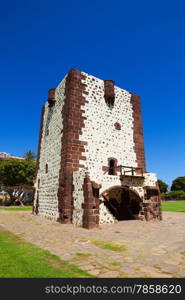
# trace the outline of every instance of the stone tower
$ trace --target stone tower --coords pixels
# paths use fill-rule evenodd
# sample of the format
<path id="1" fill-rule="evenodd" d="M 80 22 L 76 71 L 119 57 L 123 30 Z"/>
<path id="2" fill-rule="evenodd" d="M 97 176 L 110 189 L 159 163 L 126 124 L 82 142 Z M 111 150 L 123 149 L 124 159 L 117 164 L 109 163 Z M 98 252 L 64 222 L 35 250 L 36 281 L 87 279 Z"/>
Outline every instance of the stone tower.
<path id="1" fill-rule="evenodd" d="M 114 85 L 113 80 L 102 80 L 72 68 L 56 89 L 49 89 L 48 98 L 42 110 L 39 143 L 37 177 L 35 187 L 35 198 L 33 208 L 34 213 L 39 214 L 63 223 L 71 223 L 88 228 L 92 228 L 104 223 L 113 223 L 120 220 L 137 219 L 146 220 L 157 219 L 161 220 L 160 194 L 156 175 L 146 172 L 140 100 L 139 96 L 133 94 Z"/>

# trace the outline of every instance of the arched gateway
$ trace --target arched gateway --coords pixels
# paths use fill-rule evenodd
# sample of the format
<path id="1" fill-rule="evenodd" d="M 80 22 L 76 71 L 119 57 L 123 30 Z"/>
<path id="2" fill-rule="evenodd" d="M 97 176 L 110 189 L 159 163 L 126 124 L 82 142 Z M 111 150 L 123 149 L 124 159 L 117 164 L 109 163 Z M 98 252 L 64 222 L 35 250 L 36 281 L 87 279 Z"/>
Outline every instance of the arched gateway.
<path id="1" fill-rule="evenodd" d="M 141 217 L 143 205 L 142 204 L 142 200 L 138 193 L 137 192 L 132 190 L 128 187 L 118 186 L 114 186 L 103 192 L 101 195 L 104 199 L 104 204 L 110 212 L 118 221 L 123 220 L 127 220 L 138 219 Z"/>

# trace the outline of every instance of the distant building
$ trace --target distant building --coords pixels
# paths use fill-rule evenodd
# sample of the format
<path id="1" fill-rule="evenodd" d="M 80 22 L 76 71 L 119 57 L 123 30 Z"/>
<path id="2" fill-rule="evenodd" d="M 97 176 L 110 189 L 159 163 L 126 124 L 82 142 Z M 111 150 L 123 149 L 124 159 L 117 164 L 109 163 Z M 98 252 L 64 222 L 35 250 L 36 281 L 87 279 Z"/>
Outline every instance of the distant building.
<path id="1" fill-rule="evenodd" d="M 11 156 L 11 154 L 4 152 L 0 152 L 0 160 L 9 159 L 10 158 L 24 160 L 24 158 L 20 157 Z"/>
<path id="2" fill-rule="evenodd" d="M 0 158 L 9 158 L 11 155 L 8 153 L 4 152 L 0 152 Z"/>
<path id="3" fill-rule="evenodd" d="M 116 86 L 112 80 L 102 80 L 77 70 L 71 70 L 65 77 L 56 89 L 50 89 L 48 99 L 43 107 L 40 133 L 37 177 L 35 187 L 36 188 L 34 206 L 35 213 L 57 220 L 62 223 L 71 223 L 88 228 L 92 228 L 104 223 L 113 223 L 121 220 L 138 219 L 149 220 L 156 219 L 161 220 L 161 209 L 159 188 L 156 174 L 146 172 L 142 120 L 140 102 L 140 97 Z"/>

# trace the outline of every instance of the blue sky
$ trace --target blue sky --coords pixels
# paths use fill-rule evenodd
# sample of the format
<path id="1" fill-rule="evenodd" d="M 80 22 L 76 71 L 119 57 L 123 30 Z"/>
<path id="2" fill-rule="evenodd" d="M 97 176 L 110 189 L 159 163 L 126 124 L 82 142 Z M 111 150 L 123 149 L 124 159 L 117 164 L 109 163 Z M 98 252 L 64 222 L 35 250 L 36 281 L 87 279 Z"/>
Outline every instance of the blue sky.
<path id="1" fill-rule="evenodd" d="M 0 77 L 1 109 L 0 144 L 0 151 L 7 152 L 20 157 L 28 150 L 37 151 L 38 136 L 41 106 L 46 101 L 48 89 L 57 86 L 60 81 L 70 68 L 76 68 L 103 79 L 113 79 L 116 85 L 141 96 L 147 168 L 148 171 L 157 173 L 159 178 L 170 184 L 175 177 L 185 175 L 185 141 L 184 137 L 185 127 L 185 57 L 185 5 L 184 1 L 157 0 L 153 1 L 95 0 L 91 1 L 83 0 L 28 0 L 8 0 L 1 3 L 0 35 L 1 33 L 0 64 L 1 68 Z"/>

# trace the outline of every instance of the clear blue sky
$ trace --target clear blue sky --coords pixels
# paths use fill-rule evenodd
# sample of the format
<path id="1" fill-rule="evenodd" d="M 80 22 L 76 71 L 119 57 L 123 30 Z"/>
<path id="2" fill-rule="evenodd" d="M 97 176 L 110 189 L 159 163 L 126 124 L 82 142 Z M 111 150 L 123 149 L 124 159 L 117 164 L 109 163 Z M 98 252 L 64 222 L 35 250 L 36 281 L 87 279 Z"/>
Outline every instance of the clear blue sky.
<path id="1" fill-rule="evenodd" d="M 91 1 L 83 0 L 9 0 L 1 2 L 0 35 L 0 64 L 1 68 L 0 77 L 0 90 L 1 102 L 0 151 L 7 152 L 20 157 L 27 150 L 37 151 L 38 136 L 41 106 L 46 101 L 48 89 L 57 85 L 70 68 L 76 68 L 103 79 L 113 79 L 117 85 L 141 96 L 145 142 L 147 170 L 158 173 L 158 177 L 170 184 L 172 180 L 178 176 L 185 176 L 185 141 L 184 137 L 185 127 L 185 5 L 184 1 L 157 0 L 153 1 L 95 0 Z"/>

